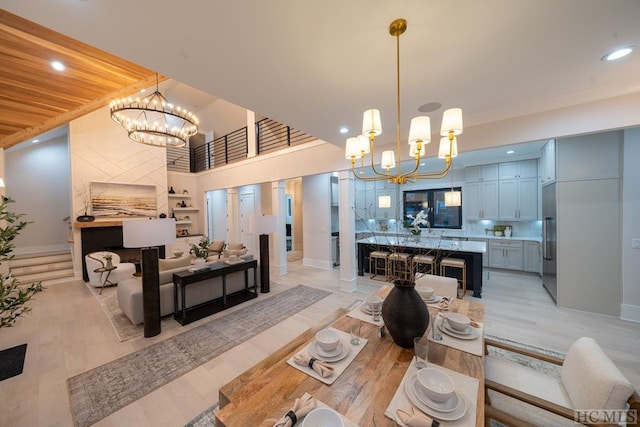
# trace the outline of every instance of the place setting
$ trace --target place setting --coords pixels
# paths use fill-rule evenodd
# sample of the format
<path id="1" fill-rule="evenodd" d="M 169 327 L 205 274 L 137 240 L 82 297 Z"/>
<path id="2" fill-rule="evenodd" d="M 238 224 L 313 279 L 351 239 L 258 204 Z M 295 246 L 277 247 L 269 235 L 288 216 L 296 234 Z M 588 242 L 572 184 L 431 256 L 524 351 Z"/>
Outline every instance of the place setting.
<path id="1" fill-rule="evenodd" d="M 441 310 L 449 310 L 451 304 L 450 297 L 436 294 L 433 288 L 422 285 L 414 287 L 425 303 L 430 306 L 437 308 Z"/>
<path id="2" fill-rule="evenodd" d="M 307 392 L 305 392 L 302 396 L 296 399 L 288 411 L 277 421 L 270 418 L 261 423 L 259 427 L 355 427 L 358 425 L 353 422 Z"/>
<path id="3" fill-rule="evenodd" d="M 386 416 L 402 426 L 415 427 L 432 426 L 444 421 L 449 425 L 463 426 L 470 425 L 475 425 L 475 416 L 477 401 L 478 380 L 428 362 L 429 341 L 426 336 L 414 338 L 414 360 L 408 368 L 394 396 L 385 412 Z"/>
<path id="4" fill-rule="evenodd" d="M 316 333 L 315 339 L 287 361 L 289 365 L 327 384 L 332 384 L 349 365 L 366 344 L 368 340 L 359 336 L 360 322 L 354 319 L 350 334 L 333 328 L 322 329 Z"/>
<path id="5" fill-rule="evenodd" d="M 475 321 L 464 315 L 457 313 L 438 313 L 433 320 L 432 332 L 428 339 L 450 347 L 458 349 L 472 354 L 481 356 L 483 351 L 481 338 L 483 334 L 483 324 Z"/>
<path id="6" fill-rule="evenodd" d="M 378 326 L 378 327 L 383 326 L 384 322 L 382 318 L 382 306 L 384 301 L 381 297 L 374 295 L 366 297 L 365 301 L 360 304 L 348 313 L 347 316 L 353 318 Z"/>

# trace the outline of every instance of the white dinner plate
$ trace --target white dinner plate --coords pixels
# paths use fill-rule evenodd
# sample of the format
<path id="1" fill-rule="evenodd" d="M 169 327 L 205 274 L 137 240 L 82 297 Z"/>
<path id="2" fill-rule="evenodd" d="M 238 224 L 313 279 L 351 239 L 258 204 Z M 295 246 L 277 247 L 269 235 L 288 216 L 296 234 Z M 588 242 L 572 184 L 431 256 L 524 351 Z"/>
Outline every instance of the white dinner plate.
<path id="1" fill-rule="evenodd" d="M 440 319 L 437 324 L 438 328 L 444 333 L 455 338 L 466 340 L 472 340 L 478 338 L 480 334 L 479 333 L 478 329 L 471 327 L 471 333 L 467 334 L 461 333 L 450 328 L 446 323 L 445 319 L 439 318 Z"/>
<path id="2" fill-rule="evenodd" d="M 372 315 L 372 311 L 369 305 L 365 302 L 363 302 L 360 306 L 361 311 L 365 313 L 365 314 Z"/>
<path id="3" fill-rule="evenodd" d="M 443 412 L 430 407 L 422 402 L 418 397 L 415 391 L 415 384 L 417 381 L 417 374 L 412 374 L 405 382 L 405 392 L 412 404 L 416 406 L 421 411 L 428 415 L 432 416 L 437 419 L 443 421 L 452 421 L 460 419 L 465 415 L 467 408 L 466 402 L 463 396 L 456 392 L 458 398 L 456 407 L 451 412 Z"/>
<path id="4" fill-rule="evenodd" d="M 452 327 L 446 319 L 444 319 L 443 326 L 446 329 L 450 332 L 461 335 L 472 335 L 475 328 L 471 326 L 467 326 L 467 328 L 463 331 L 458 330 Z"/>
<path id="5" fill-rule="evenodd" d="M 334 350 L 328 351 L 321 348 L 317 341 L 313 341 L 312 345 L 314 345 L 314 351 L 321 356 L 326 357 L 335 357 L 339 355 L 343 350 L 343 345 L 342 341 L 339 341 L 338 344 Z"/>
<path id="6" fill-rule="evenodd" d="M 349 354 L 350 350 L 349 345 L 344 345 L 341 340 L 342 347 L 340 352 L 334 356 L 324 356 L 319 353 L 318 350 L 322 351 L 317 345 L 317 344 L 314 340 L 309 347 L 309 352 L 311 356 L 317 359 L 330 363 L 339 361 L 345 358 Z"/>
<path id="7" fill-rule="evenodd" d="M 433 296 L 428 299 L 423 298 L 423 301 L 427 303 L 427 304 L 431 304 L 440 302 L 442 300 L 442 296 L 436 295 L 434 294 Z"/>

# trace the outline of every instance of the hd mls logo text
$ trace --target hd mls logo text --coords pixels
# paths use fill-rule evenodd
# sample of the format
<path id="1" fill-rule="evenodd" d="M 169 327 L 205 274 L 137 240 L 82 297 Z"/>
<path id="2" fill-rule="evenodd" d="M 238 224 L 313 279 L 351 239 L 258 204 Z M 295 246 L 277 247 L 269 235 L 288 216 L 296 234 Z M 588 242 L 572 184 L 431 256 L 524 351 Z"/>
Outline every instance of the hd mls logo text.
<path id="1" fill-rule="evenodd" d="M 638 415 L 636 410 L 592 410 L 584 409 L 574 411 L 574 421 L 579 423 L 588 424 L 609 424 L 626 423 L 629 425 L 634 425 L 638 423 Z"/>

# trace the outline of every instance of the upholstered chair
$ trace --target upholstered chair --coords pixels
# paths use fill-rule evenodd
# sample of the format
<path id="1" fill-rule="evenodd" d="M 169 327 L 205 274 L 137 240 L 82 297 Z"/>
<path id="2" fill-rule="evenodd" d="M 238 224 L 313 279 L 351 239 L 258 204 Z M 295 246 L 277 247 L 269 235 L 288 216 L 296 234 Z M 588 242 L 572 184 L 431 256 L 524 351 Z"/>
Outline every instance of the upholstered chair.
<path id="1" fill-rule="evenodd" d="M 90 284 L 95 287 L 103 287 L 107 272 L 99 273 L 94 270 L 105 267 L 107 261 L 103 258 L 105 254 L 111 254 L 112 258 L 112 264 L 117 267 L 115 270 L 111 271 L 108 277 L 109 284 L 116 284 L 120 281 L 132 277 L 136 271 L 135 265 L 132 263 L 122 263 L 118 254 L 113 252 L 102 251 L 90 253 L 85 256 L 86 269 Z"/>
<path id="2" fill-rule="evenodd" d="M 232 243 L 230 242 L 224 250 L 224 254 L 227 258 L 234 255 L 239 257 L 246 254 L 248 250 L 242 243 Z"/>
<path id="3" fill-rule="evenodd" d="M 214 261 L 220 258 L 222 254 L 225 247 L 225 241 L 223 240 L 213 240 L 213 241 L 208 247 L 208 254 L 207 261 Z"/>
<path id="4" fill-rule="evenodd" d="M 561 366 L 559 377 L 530 368 L 495 355 L 485 355 L 485 424 L 489 425 L 491 419 L 510 426 L 533 425 L 556 426 L 575 426 L 574 416 L 584 414 L 582 418 L 578 417 L 579 423 L 590 424 L 617 425 L 610 417 L 617 411 L 623 412 L 629 409 L 640 412 L 640 395 L 603 351 L 593 338 L 584 337 L 577 340 L 570 348 L 565 359 L 563 360 L 485 338 L 485 348 L 493 347 L 526 356 L 523 360 L 529 358 Z M 575 410 L 589 410 L 589 417 L 602 417 L 599 421 L 593 418 L 586 419 L 585 414 Z M 597 412 L 605 410 L 609 412 Z"/>

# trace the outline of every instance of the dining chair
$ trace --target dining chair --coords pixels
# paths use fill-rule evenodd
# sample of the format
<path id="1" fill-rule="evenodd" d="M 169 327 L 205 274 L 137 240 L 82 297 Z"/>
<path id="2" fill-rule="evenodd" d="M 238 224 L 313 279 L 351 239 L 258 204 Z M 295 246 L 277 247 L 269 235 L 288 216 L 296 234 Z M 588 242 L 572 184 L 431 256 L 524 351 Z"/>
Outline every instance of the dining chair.
<path id="1" fill-rule="evenodd" d="M 609 358 L 593 338 L 583 337 L 573 343 L 564 360 L 508 344 L 485 338 L 485 424 L 490 425 L 490 419 L 509 426 L 573 426 L 582 424 L 617 425 L 621 416 L 628 416 L 631 421 L 639 422 L 636 417 L 640 414 L 640 395 Z M 533 360 L 559 365 L 560 372 L 559 377 L 534 369 L 496 355 L 489 355 L 489 347 L 505 350 L 520 356 L 521 360 Z"/>
<path id="2" fill-rule="evenodd" d="M 416 286 L 422 285 L 434 289 L 434 294 L 442 296 L 447 296 L 452 303 L 457 297 L 458 283 L 457 279 L 451 277 L 439 276 L 431 274 L 426 274 L 419 277 L 415 280 Z"/>

